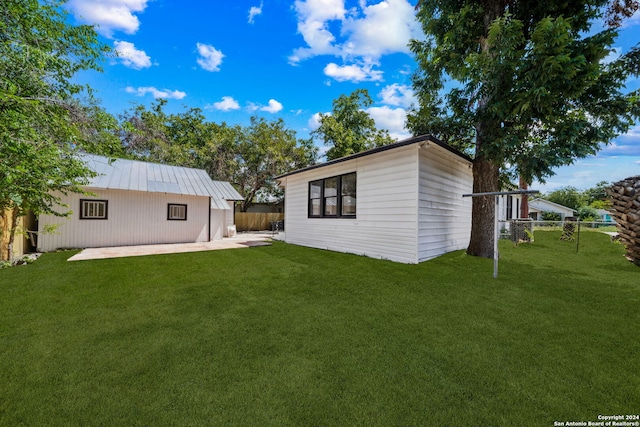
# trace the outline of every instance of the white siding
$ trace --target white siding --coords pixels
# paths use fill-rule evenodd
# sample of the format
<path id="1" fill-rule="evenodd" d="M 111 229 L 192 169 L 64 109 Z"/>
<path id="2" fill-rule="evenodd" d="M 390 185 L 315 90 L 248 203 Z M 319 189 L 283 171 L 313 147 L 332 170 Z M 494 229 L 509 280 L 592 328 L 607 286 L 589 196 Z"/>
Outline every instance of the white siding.
<path id="1" fill-rule="evenodd" d="M 454 250 L 464 249 L 469 245 L 471 224 L 471 198 L 463 198 L 462 195 L 472 193 L 473 179 L 471 163 L 449 152 L 438 147 L 420 148 L 419 211 L 418 242 L 418 261 L 421 262 Z"/>
<path id="2" fill-rule="evenodd" d="M 226 216 L 225 210 L 215 209 L 211 209 L 211 240 L 222 240 L 226 233 L 225 214 Z"/>
<path id="3" fill-rule="evenodd" d="M 498 221 L 500 221 L 499 228 L 503 228 L 508 230 L 510 227 L 510 220 L 520 219 L 520 209 L 522 201 L 522 196 L 518 194 L 514 194 L 512 195 L 504 195 L 498 196 Z M 510 218 L 508 214 L 509 209 L 508 202 L 509 197 L 511 197 L 511 213 Z"/>
<path id="4" fill-rule="evenodd" d="M 177 243 L 207 241 L 209 237 L 209 227 L 210 201 L 208 197 L 120 190 L 89 189 L 96 196 L 85 196 L 77 194 L 70 194 L 61 198 L 74 213 L 68 218 L 45 215 L 40 216 L 38 246 L 40 251 L 50 251 L 59 248 L 77 248 L 165 243 Z M 108 220 L 79 220 L 80 199 L 99 199 L 108 200 Z M 168 203 L 187 204 L 187 221 L 167 220 Z M 58 228 L 54 234 L 42 232 L 46 226 L 56 224 Z"/>
<path id="5" fill-rule="evenodd" d="M 294 244 L 363 255 L 407 263 L 417 263 L 417 206 L 418 160 L 417 154 L 418 145 L 414 144 L 291 175 L 283 179 L 286 190 L 285 201 L 285 219 L 286 241 Z M 357 202 L 355 219 L 339 218 L 308 218 L 308 186 L 310 181 L 350 173 L 357 172 Z"/>
<path id="6" fill-rule="evenodd" d="M 229 210 L 225 210 L 225 218 L 224 235 L 225 237 L 229 237 L 229 232 L 228 234 L 229 226 L 235 225 L 235 202 L 233 201 L 229 201 L 227 202 L 230 208 Z"/>

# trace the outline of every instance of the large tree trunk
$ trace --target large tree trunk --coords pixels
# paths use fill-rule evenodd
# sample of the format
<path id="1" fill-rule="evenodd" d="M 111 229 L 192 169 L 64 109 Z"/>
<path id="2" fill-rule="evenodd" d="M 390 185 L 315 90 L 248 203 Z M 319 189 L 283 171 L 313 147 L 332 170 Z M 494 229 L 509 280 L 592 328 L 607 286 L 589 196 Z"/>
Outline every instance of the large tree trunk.
<path id="1" fill-rule="evenodd" d="M 0 208 L 0 260 L 8 260 L 9 258 L 8 244 L 10 231 L 11 227 L 10 227 L 8 214 L 9 210 L 7 210 Z"/>
<path id="2" fill-rule="evenodd" d="M 528 195 L 526 194 L 522 194 L 521 206 L 520 207 L 519 218 L 529 218 L 529 212 Z M 528 190 L 528 183 L 521 176 L 519 179 L 519 188 L 522 190 Z"/>
<path id="3" fill-rule="evenodd" d="M 472 197 L 472 217 L 471 238 L 467 253 L 474 256 L 489 258 L 493 258 L 494 227 L 495 205 L 495 196 Z M 499 167 L 490 161 L 483 157 L 478 157 L 474 160 L 473 169 L 473 192 L 478 193 L 499 191 Z"/>
<path id="4" fill-rule="evenodd" d="M 13 247 L 15 240 L 15 236 L 18 224 L 18 219 L 20 218 L 19 213 L 20 211 L 18 207 L 14 207 L 12 219 L 11 224 L 11 230 L 9 238 L 8 249 L 8 254 L 9 260 L 13 260 L 14 254 Z"/>
<path id="5" fill-rule="evenodd" d="M 473 193 L 495 192 L 500 191 L 499 177 L 500 167 L 489 159 L 485 151 L 485 145 L 494 138 L 500 126 L 498 119 L 486 113 L 491 103 L 491 93 L 485 93 L 478 103 L 479 121 L 475 124 L 476 130 L 476 153 L 473 165 Z M 467 253 L 474 256 L 493 258 L 495 232 L 494 227 L 496 196 L 472 197 L 472 222 L 470 242 Z M 480 43 L 483 54 L 490 55 L 490 47 L 488 41 L 489 30 L 491 25 L 504 11 L 504 0 L 489 0 L 483 6 L 485 36 L 481 38 Z"/>

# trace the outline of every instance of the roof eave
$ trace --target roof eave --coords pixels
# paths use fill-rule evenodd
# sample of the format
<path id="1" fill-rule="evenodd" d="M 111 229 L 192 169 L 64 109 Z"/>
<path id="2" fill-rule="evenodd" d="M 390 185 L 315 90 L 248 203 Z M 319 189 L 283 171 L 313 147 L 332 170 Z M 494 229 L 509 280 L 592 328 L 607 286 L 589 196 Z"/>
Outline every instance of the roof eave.
<path id="1" fill-rule="evenodd" d="M 428 134 L 429 135 L 422 135 L 410 138 L 391 144 L 374 148 L 347 156 L 336 159 L 323 163 L 310 166 L 274 177 L 275 180 L 280 180 L 283 178 L 300 173 L 328 166 L 354 159 L 363 157 L 413 144 L 430 141 L 439 146 L 469 162 L 473 161 L 469 156 L 441 141 L 432 135 Z"/>

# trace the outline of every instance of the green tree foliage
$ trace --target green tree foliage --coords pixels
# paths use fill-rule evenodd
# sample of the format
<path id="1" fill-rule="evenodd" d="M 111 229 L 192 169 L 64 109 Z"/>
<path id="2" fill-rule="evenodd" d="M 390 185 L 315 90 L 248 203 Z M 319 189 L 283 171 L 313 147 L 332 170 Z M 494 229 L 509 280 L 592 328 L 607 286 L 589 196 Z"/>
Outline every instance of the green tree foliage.
<path id="1" fill-rule="evenodd" d="M 594 187 L 581 191 L 572 186 L 563 187 L 545 194 L 543 198 L 547 200 L 573 209 L 577 211 L 582 208 L 589 207 L 593 209 L 608 209 L 611 205 L 607 198 L 606 189 L 611 185 L 606 181 L 600 181 Z"/>
<path id="2" fill-rule="evenodd" d="M 244 128 L 242 139 L 237 148 L 237 165 L 231 180 L 236 186 L 244 198 L 241 207 L 241 211 L 245 212 L 254 200 L 265 201 L 282 195 L 280 191 L 272 177 L 312 164 L 315 160 L 316 152 L 311 140 L 297 140 L 295 131 L 286 129 L 284 121 L 280 119 L 272 121 L 267 121 L 262 118 L 252 117 L 250 125 Z"/>
<path id="3" fill-rule="evenodd" d="M 607 210 L 611 208 L 612 204 L 610 200 L 596 200 L 589 204 L 589 206 L 595 209 L 602 209 Z"/>
<path id="4" fill-rule="evenodd" d="M 274 176 L 314 163 L 318 153 L 311 140 L 298 140 L 294 131 L 287 129 L 283 120 L 268 121 L 262 118 L 252 117 L 249 126 L 232 126 L 207 122 L 200 109 L 193 108 L 179 114 L 166 114 L 163 109 L 167 101 L 161 100 L 152 105 L 150 110 L 140 105 L 123 115 L 121 137 L 128 156 L 148 161 L 205 169 L 213 179 L 231 182 L 244 198 L 240 210 L 245 211 L 254 201 L 271 200 L 283 196 L 273 180 Z"/>
<path id="5" fill-rule="evenodd" d="M 320 138 L 324 144 L 331 147 L 326 154 L 327 160 L 331 160 L 394 142 L 386 130 L 377 130 L 375 122 L 363 108 L 370 106 L 373 102 L 366 89 L 358 89 L 349 95 L 342 95 L 332 102 L 333 108 L 330 114 L 320 114 L 319 120 L 320 124 L 319 128 L 312 132 L 312 136 Z"/>
<path id="6" fill-rule="evenodd" d="M 582 206 L 586 206 L 585 196 L 578 189 L 572 186 L 566 186 L 550 192 L 544 195 L 544 199 L 561 205 L 570 208 L 574 210 L 578 210 Z"/>
<path id="7" fill-rule="evenodd" d="M 59 210 L 59 198 L 56 194 L 80 190 L 80 186 L 91 173 L 74 155 L 80 148 L 99 152 L 99 146 L 107 140 L 112 149 L 114 140 L 109 136 L 110 119 L 105 112 L 91 104 L 89 92 L 89 102 L 80 103 L 78 96 L 86 89 L 71 80 L 79 70 L 99 69 L 99 60 L 108 49 L 97 41 L 97 35 L 91 26 L 70 26 L 61 2 L 44 0 L 0 1 L 0 215 L 8 209 L 14 212 L 8 248 L 2 248 L 2 257 L 10 256 L 18 218 L 27 212 L 65 214 Z"/>
<path id="8" fill-rule="evenodd" d="M 588 205 L 592 205 L 596 202 L 605 202 L 608 198 L 606 190 L 611 184 L 606 181 L 601 181 L 596 184 L 596 186 L 588 189 L 583 192 L 583 194 L 585 201 Z"/>
<path id="9" fill-rule="evenodd" d="M 120 137 L 125 151 L 129 157 L 151 162 L 162 163 L 172 160 L 170 144 L 167 135 L 167 130 L 169 126 L 169 117 L 164 111 L 164 107 L 168 101 L 162 99 L 154 103 L 149 110 L 144 105 L 138 105 L 131 110 L 125 111 L 121 116 Z"/>
<path id="10" fill-rule="evenodd" d="M 410 47 L 419 65 L 413 81 L 419 104 L 408 116 L 407 126 L 415 134 L 431 133 L 461 149 L 474 151 L 474 192 L 499 191 L 499 171 L 510 166 L 513 174 L 521 175 L 529 183 L 535 178 L 542 180 L 553 173 L 553 168 L 572 163 L 575 159 L 596 153 L 601 144 L 628 130 L 640 116 L 639 91 L 625 92 L 625 83 L 629 76 L 638 75 L 640 67 L 640 46 L 635 47 L 611 63 L 602 61 L 612 50 L 617 34 L 615 27 L 593 32 L 592 24 L 604 16 L 607 0 L 560 1 L 466 0 L 419 1 L 416 14 L 426 36 L 424 40 L 412 40 Z M 488 198 L 474 198 L 471 240 L 467 253 L 490 258 L 493 252 L 493 203 Z M 627 11 L 633 4 L 626 8 L 618 2 L 619 9 Z M 623 17 L 619 10 L 611 16 Z"/>
<path id="11" fill-rule="evenodd" d="M 594 208 L 590 206 L 581 206 L 581 207 L 577 209 L 577 217 L 582 221 L 597 221 L 599 218 L 599 216 L 595 208 Z"/>

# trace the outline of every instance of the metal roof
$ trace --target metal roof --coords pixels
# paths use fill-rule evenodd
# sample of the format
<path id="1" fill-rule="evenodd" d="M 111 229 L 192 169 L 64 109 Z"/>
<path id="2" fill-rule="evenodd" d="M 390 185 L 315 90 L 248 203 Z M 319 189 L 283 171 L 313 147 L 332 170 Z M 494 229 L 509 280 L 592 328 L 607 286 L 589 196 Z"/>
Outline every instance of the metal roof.
<path id="1" fill-rule="evenodd" d="M 227 181 L 213 181 L 205 170 L 158 164 L 140 161 L 121 159 L 110 159 L 106 157 L 90 154 L 84 154 L 80 156 L 88 167 L 98 174 L 91 179 L 87 187 L 101 189 L 127 190 L 176 194 L 211 197 L 212 208 L 223 209 L 230 209 L 226 201 L 244 200 L 242 196 Z"/>

